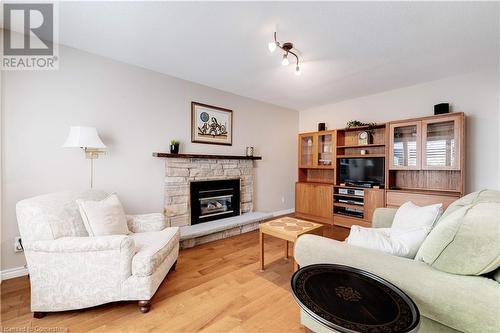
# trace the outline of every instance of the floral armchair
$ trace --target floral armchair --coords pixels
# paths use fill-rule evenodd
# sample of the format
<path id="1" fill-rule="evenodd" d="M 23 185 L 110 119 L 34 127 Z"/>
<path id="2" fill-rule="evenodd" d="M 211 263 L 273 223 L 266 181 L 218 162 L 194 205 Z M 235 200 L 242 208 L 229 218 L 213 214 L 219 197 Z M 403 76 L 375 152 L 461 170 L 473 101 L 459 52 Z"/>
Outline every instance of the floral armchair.
<path id="1" fill-rule="evenodd" d="M 31 290 L 31 308 L 36 318 L 41 318 L 48 312 L 79 309 L 116 301 L 129 300 L 139 300 L 139 310 L 144 313 L 149 311 L 152 297 L 169 271 L 174 270 L 178 256 L 180 235 L 178 228 L 167 228 L 163 214 L 127 215 L 127 223 L 131 234 L 89 237 L 80 215 L 76 199 L 101 200 L 107 196 L 106 192 L 92 190 L 83 193 L 63 192 L 44 195 L 23 200 L 17 203 L 17 218 L 30 276 Z"/>

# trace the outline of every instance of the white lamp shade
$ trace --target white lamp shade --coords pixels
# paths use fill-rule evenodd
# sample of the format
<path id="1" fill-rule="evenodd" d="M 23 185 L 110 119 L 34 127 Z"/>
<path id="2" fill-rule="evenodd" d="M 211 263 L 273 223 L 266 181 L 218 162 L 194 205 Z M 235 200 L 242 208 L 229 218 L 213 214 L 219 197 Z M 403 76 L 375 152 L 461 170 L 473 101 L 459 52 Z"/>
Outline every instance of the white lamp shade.
<path id="1" fill-rule="evenodd" d="M 98 135 L 96 128 L 92 127 L 76 126 L 71 126 L 70 131 L 65 143 L 64 143 L 63 147 L 75 147 L 88 148 L 101 149 L 106 147 Z"/>

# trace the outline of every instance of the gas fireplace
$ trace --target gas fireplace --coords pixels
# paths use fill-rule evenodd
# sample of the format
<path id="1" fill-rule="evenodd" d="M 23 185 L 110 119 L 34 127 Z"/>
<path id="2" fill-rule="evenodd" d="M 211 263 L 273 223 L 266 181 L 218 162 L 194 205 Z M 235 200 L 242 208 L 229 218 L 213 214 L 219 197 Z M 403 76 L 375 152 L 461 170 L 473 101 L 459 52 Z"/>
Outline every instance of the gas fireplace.
<path id="1" fill-rule="evenodd" d="M 240 179 L 227 179 L 225 180 L 196 181 L 190 182 L 191 210 L 191 225 L 233 216 L 240 216 Z"/>

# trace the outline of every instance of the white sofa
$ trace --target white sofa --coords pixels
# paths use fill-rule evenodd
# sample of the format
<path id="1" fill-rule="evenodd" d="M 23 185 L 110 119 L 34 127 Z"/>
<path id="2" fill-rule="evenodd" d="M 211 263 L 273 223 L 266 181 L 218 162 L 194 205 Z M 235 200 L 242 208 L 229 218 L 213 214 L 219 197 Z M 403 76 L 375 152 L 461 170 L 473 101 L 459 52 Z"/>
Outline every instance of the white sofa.
<path id="1" fill-rule="evenodd" d="M 174 270 L 178 255 L 180 234 L 178 228 L 167 228 L 163 214 L 127 215 L 127 222 L 131 234 L 89 237 L 80 215 L 76 199 L 101 200 L 107 196 L 106 192 L 92 190 L 83 193 L 63 192 L 44 195 L 23 200 L 17 203 L 17 218 L 30 277 L 31 289 L 31 309 L 37 319 L 49 312 L 79 309 L 116 301 L 131 300 L 139 301 L 140 312 L 149 312 L 152 297 L 170 270 Z"/>

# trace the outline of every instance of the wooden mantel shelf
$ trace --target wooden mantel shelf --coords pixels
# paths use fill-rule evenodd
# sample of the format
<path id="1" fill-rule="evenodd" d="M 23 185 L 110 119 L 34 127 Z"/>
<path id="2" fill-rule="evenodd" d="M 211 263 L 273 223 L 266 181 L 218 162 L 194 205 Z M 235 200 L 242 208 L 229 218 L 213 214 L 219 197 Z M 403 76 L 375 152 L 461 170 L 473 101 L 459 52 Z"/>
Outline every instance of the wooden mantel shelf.
<path id="1" fill-rule="evenodd" d="M 258 156 L 247 156 L 225 155 L 218 155 L 196 154 L 176 154 L 156 152 L 153 152 L 152 156 L 162 158 L 188 158 L 211 159 L 221 159 L 244 160 L 262 160 L 262 157 Z"/>

